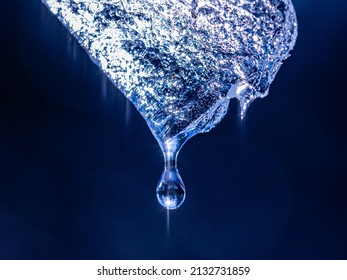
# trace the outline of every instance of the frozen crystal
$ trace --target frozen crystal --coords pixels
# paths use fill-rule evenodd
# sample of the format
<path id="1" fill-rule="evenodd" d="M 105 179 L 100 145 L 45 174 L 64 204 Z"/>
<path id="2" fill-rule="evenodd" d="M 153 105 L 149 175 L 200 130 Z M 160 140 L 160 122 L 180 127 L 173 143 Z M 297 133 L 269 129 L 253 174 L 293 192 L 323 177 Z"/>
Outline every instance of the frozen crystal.
<path id="1" fill-rule="evenodd" d="M 227 111 L 229 99 L 235 97 L 240 100 L 241 112 L 242 117 L 248 106 L 255 98 L 266 96 L 270 85 L 282 62 L 289 54 L 294 45 L 297 34 L 297 26 L 295 12 L 290 0 L 42 0 L 48 7 L 71 32 L 85 49 L 93 60 L 136 107 L 146 120 L 154 135 L 161 144 L 177 136 L 186 139 L 200 132 L 206 132 L 216 125 L 223 117 Z"/>

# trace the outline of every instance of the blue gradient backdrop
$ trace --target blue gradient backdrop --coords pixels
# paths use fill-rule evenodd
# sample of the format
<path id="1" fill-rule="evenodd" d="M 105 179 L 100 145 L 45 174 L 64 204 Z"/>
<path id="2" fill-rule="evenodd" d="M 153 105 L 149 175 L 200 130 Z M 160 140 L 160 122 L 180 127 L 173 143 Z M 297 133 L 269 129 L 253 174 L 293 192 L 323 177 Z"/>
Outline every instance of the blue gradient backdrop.
<path id="1" fill-rule="evenodd" d="M 295 0 L 299 24 L 299 37 L 291 58 L 285 62 L 272 86 L 268 97 L 253 103 L 244 122 L 239 122 L 237 102 L 232 100 L 228 116 L 210 133 L 193 137 L 182 150 L 179 159 L 179 168 L 187 188 L 187 199 L 183 207 L 170 213 L 170 231 L 166 227 L 166 213 L 156 201 L 155 188 L 162 171 L 163 161 L 159 147 L 141 116 L 112 85 L 92 62 L 67 31 L 46 9 L 38 0 L 18 0 L 2 2 L 0 12 L 1 37 L 0 130 L 0 259 L 347 259 L 346 104 L 347 100 L 346 77 L 347 30 L 346 1 Z"/>

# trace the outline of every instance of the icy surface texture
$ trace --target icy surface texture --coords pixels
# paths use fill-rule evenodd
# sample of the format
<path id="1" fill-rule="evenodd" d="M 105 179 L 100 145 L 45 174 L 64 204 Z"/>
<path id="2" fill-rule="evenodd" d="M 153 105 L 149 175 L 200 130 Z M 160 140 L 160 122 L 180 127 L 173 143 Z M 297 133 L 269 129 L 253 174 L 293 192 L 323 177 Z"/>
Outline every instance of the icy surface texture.
<path id="1" fill-rule="evenodd" d="M 118 88 L 129 98 L 146 120 L 154 135 L 162 145 L 170 146 L 169 140 L 180 138 L 187 139 L 198 133 L 208 131 L 220 121 L 227 111 L 230 98 L 236 97 L 240 102 L 242 117 L 251 102 L 256 98 L 266 96 L 270 85 L 283 60 L 287 58 L 295 43 L 297 32 L 297 26 L 295 12 L 290 0 L 60 0 L 42 0 L 49 8 L 74 35 L 89 54 Z"/>

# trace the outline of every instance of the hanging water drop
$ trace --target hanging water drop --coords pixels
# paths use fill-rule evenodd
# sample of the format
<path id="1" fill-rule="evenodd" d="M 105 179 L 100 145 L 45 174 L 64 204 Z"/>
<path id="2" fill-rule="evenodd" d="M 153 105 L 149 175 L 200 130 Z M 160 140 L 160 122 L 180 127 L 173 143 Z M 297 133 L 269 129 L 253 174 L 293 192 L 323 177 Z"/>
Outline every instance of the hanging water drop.
<path id="1" fill-rule="evenodd" d="M 177 168 L 173 166 L 167 166 L 164 170 L 157 187 L 156 193 L 159 203 L 168 210 L 172 210 L 176 209 L 181 206 L 185 199 L 185 187 L 182 179 L 181 178 Z"/>
<path id="2" fill-rule="evenodd" d="M 177 168 L 177 157 L 179 152 L 181 148 L 184 144 L 187 138 L 181 137 L 167 139 L 164 143 L 159 142 L 162 149 L 164 155 L 165 163 L 164 170 L 157 186 L 156 192 L 157 198 L 160 204 L 168 210 L 172 210 L 176 209 L 181 206 L 185 199 L 186 193 L 184 184 L 182 179 Z"/>

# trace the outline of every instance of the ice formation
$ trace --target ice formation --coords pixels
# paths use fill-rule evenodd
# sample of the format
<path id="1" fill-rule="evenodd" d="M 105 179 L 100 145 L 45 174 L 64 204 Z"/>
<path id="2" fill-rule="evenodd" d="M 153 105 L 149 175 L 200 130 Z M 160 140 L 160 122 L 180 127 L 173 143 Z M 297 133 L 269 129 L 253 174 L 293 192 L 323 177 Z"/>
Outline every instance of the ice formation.
<path id="1" fill-rule="evenodd" d="M 210 131 L 227 113 L 230 98 L 237 98 L 240 102 L 242 118 L 252 100 L 267 95 L 269 87 L 282 63 L 294 46 L 297 34 L 297 25 L 295 12 L 291 0 L 43 0 L 53 14 L 69 29 L 93 60 L 136 107 L 146 120 L 152 132 L 158 141 L 168 162 L 174 165 L 178 151 L 187 139 L 198 133 Z M 166 201 L 163 205 L 169 209 L 171 201 Z M 178 173 L 176 178 L 185 189 Z M 184 194 L 179 198 L 184 201 Z M 173 208 L 177 208 L 176 201 Z"/>

